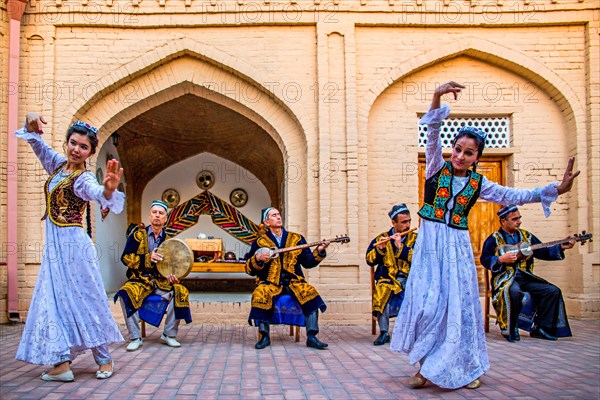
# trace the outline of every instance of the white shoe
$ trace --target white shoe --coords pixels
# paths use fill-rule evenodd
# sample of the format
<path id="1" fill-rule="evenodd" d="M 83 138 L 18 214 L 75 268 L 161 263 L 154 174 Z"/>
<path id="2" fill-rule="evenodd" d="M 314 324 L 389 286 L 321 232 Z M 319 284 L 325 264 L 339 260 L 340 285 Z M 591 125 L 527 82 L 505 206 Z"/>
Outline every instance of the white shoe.
<path id="1" fill-rule="evenodd" d="M 177 348 L 182 346 L 181 345 L 175 338 L 173 338 L 169 337 L 164 334 L 162 334 L 160 340 L 164 343 L 171 347 Z"/>
<path id="2" fill-rule="evenodd" d="M 44 373 L 41 375 L 41 379 L 45 381 L 53 381 L 66 382 L 70 382 L 74 381 L 74 375 L 72 370 L 68 370 L 60 374 L 54 375 L 49 375 L 48 373 Z"/>
<path id="3" fill-rule="evenodd" d="M 105 371 L 97 370 L 96 373 L 96 378 L 99 379 L 106 379 L 110 378 L 113 374 L 114 368 L 114 361 L 111 360 L 111 370 L 109 371 Z"/>
<path id="4" fill-rule="evenodd" d="M 142 339 L 134 339 L 133 341 L 132 339 L 126 348 L 127 351 L 135 351 L 139 349 L 143 344 L 143 343 Z"/>

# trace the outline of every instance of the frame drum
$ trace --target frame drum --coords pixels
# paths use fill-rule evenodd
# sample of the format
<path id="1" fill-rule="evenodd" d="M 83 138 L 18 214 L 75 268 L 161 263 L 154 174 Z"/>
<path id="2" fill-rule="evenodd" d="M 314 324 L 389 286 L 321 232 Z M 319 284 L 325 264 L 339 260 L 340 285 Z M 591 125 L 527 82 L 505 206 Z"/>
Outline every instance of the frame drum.
<path id="1" fill-rule="evenodd" d="M 186 277 L 191 271 L 194 258 L 193 253 L 189 246 L 183 241 L 179 239 L 168 239 L 161 244 L 157 249 L 157 252 L 162 255 L 163 260 L 156 263 L 159 273 L 166 278 L 171 274 L 175 275 L 180 280 Z"/>

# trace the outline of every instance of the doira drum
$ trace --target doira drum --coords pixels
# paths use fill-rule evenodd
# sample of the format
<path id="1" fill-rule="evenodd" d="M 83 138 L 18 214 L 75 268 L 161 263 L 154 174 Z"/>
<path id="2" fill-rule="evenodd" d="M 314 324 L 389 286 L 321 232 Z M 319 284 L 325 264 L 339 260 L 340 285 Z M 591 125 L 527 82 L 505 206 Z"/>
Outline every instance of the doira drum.
<path id="1" fill-rule="evenodd" d="M 185 242 L 179 239 L 169 239 L 160 244 L 156 251 L 162 256 L 162 260 L 157 263 L 157 268 L 159 273 L 166 278 L 171 274 L 175 275 L 180 280 L 186 277 L 191 271 L 194 257 L 191 249 Z"/>

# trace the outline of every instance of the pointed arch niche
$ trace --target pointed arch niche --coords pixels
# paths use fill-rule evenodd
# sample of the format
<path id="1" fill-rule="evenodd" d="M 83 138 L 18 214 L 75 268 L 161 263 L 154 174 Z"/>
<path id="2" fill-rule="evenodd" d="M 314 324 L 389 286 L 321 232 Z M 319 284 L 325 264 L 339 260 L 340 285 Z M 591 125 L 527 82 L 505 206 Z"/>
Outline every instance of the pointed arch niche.
<path id="1" fill-rule="evenodd" d="M 289 215 L 303 215 L 306 211 L 306 175 L 298 172 L 306 169 L 306 136 L 301 122 L 284 102 L 257 82 L 269 82 L 268 77 L 260 76 L 251 78 L 238 71 L 190 51 L 183 50 L 158 60 L 149 59 L 148 65 L 140 65 L 139 59 L 120 68 L 129 71 L 137 67 L 137 71 L 125 75 L 118 71 L 98 80 L 96 94 L 87 94 L 88 102 L 78 99 L 73 103 L 74 110 L 66 112 L 100 127 L 100 145 L 110 145 L 110 135 L 117 131 L 120 138 L 114 154 L 123 167 L 126 185 L 126 223 L 112 229 L 111 243 L 98 244 L 102 247 L 115 248 L 129 223 L 147 222 L 142 199 L 150 181 L 173 166 L 202 154 L 208 154 L 226 161 L 223 165 L 245 171 L 259 181 L 268 195 L 266 203 L 280 207 Z M 122 269 L 119 250 L 113 248 L 111 257 L 101 262 L 101 269 L 111 276 Z M 104 154 L 99 154 L 97 161 L 99 167 L 105 166 Z M 191 173 L 194 179 L 199 170 L 200 166 L 192 171 L 181 171 L 181 175 Z M 258 217 L 254 215 L 247 215 L 253 220 Z M 289 205 L 285 199 L 294 199 Z M 250 67 L 245 70 L 256 74 Z"/>

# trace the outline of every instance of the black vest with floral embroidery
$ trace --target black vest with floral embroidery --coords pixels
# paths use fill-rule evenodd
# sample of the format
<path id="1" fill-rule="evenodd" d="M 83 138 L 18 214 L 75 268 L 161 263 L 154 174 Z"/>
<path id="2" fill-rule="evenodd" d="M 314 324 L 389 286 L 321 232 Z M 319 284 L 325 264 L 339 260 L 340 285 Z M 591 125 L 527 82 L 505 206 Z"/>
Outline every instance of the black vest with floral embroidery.
<path id="1" fill-rule="evenodd" d="M 64 162 L 50 175 L 44 187 L 46 200 L 46 212 L 42 219 L 43 220 L 49 217 L 52 222 L 58 226 L 64 227 L 67 226 L 77 226 L 82 227 L 83 215 L 86 209 L 87 202 L 82 199 L 75 194 L 74 185 L 76 179 L 86 170 L 79 170 L 72 173 L 60 182 L 49 192 L 49 185 L 53 178 L 60 172 L 64 165 Z"/>
<path id="2" fill-rule="evenodd" d="M 453 168 L 451 162 L 445 162 L 443 167 L 435 174 L 426 180 L 424 191 L 424 203 L 418 214 L 425 219 L 437 222 L 446 223 L 445 217 L 447 212 L 450 212 L 450 216 L 448 226 L 458 229 L 468 230 L 468 214 L 470 210 L 477 201 L 481 189 L 482 175 L 472 171 L 468 171 L 469 181 L 461 191 L 455 195 L 452 192 Z M 454 197 L 454 204 L 451 210 L 447 210 L 447 205 L 451 197 Z"/>

